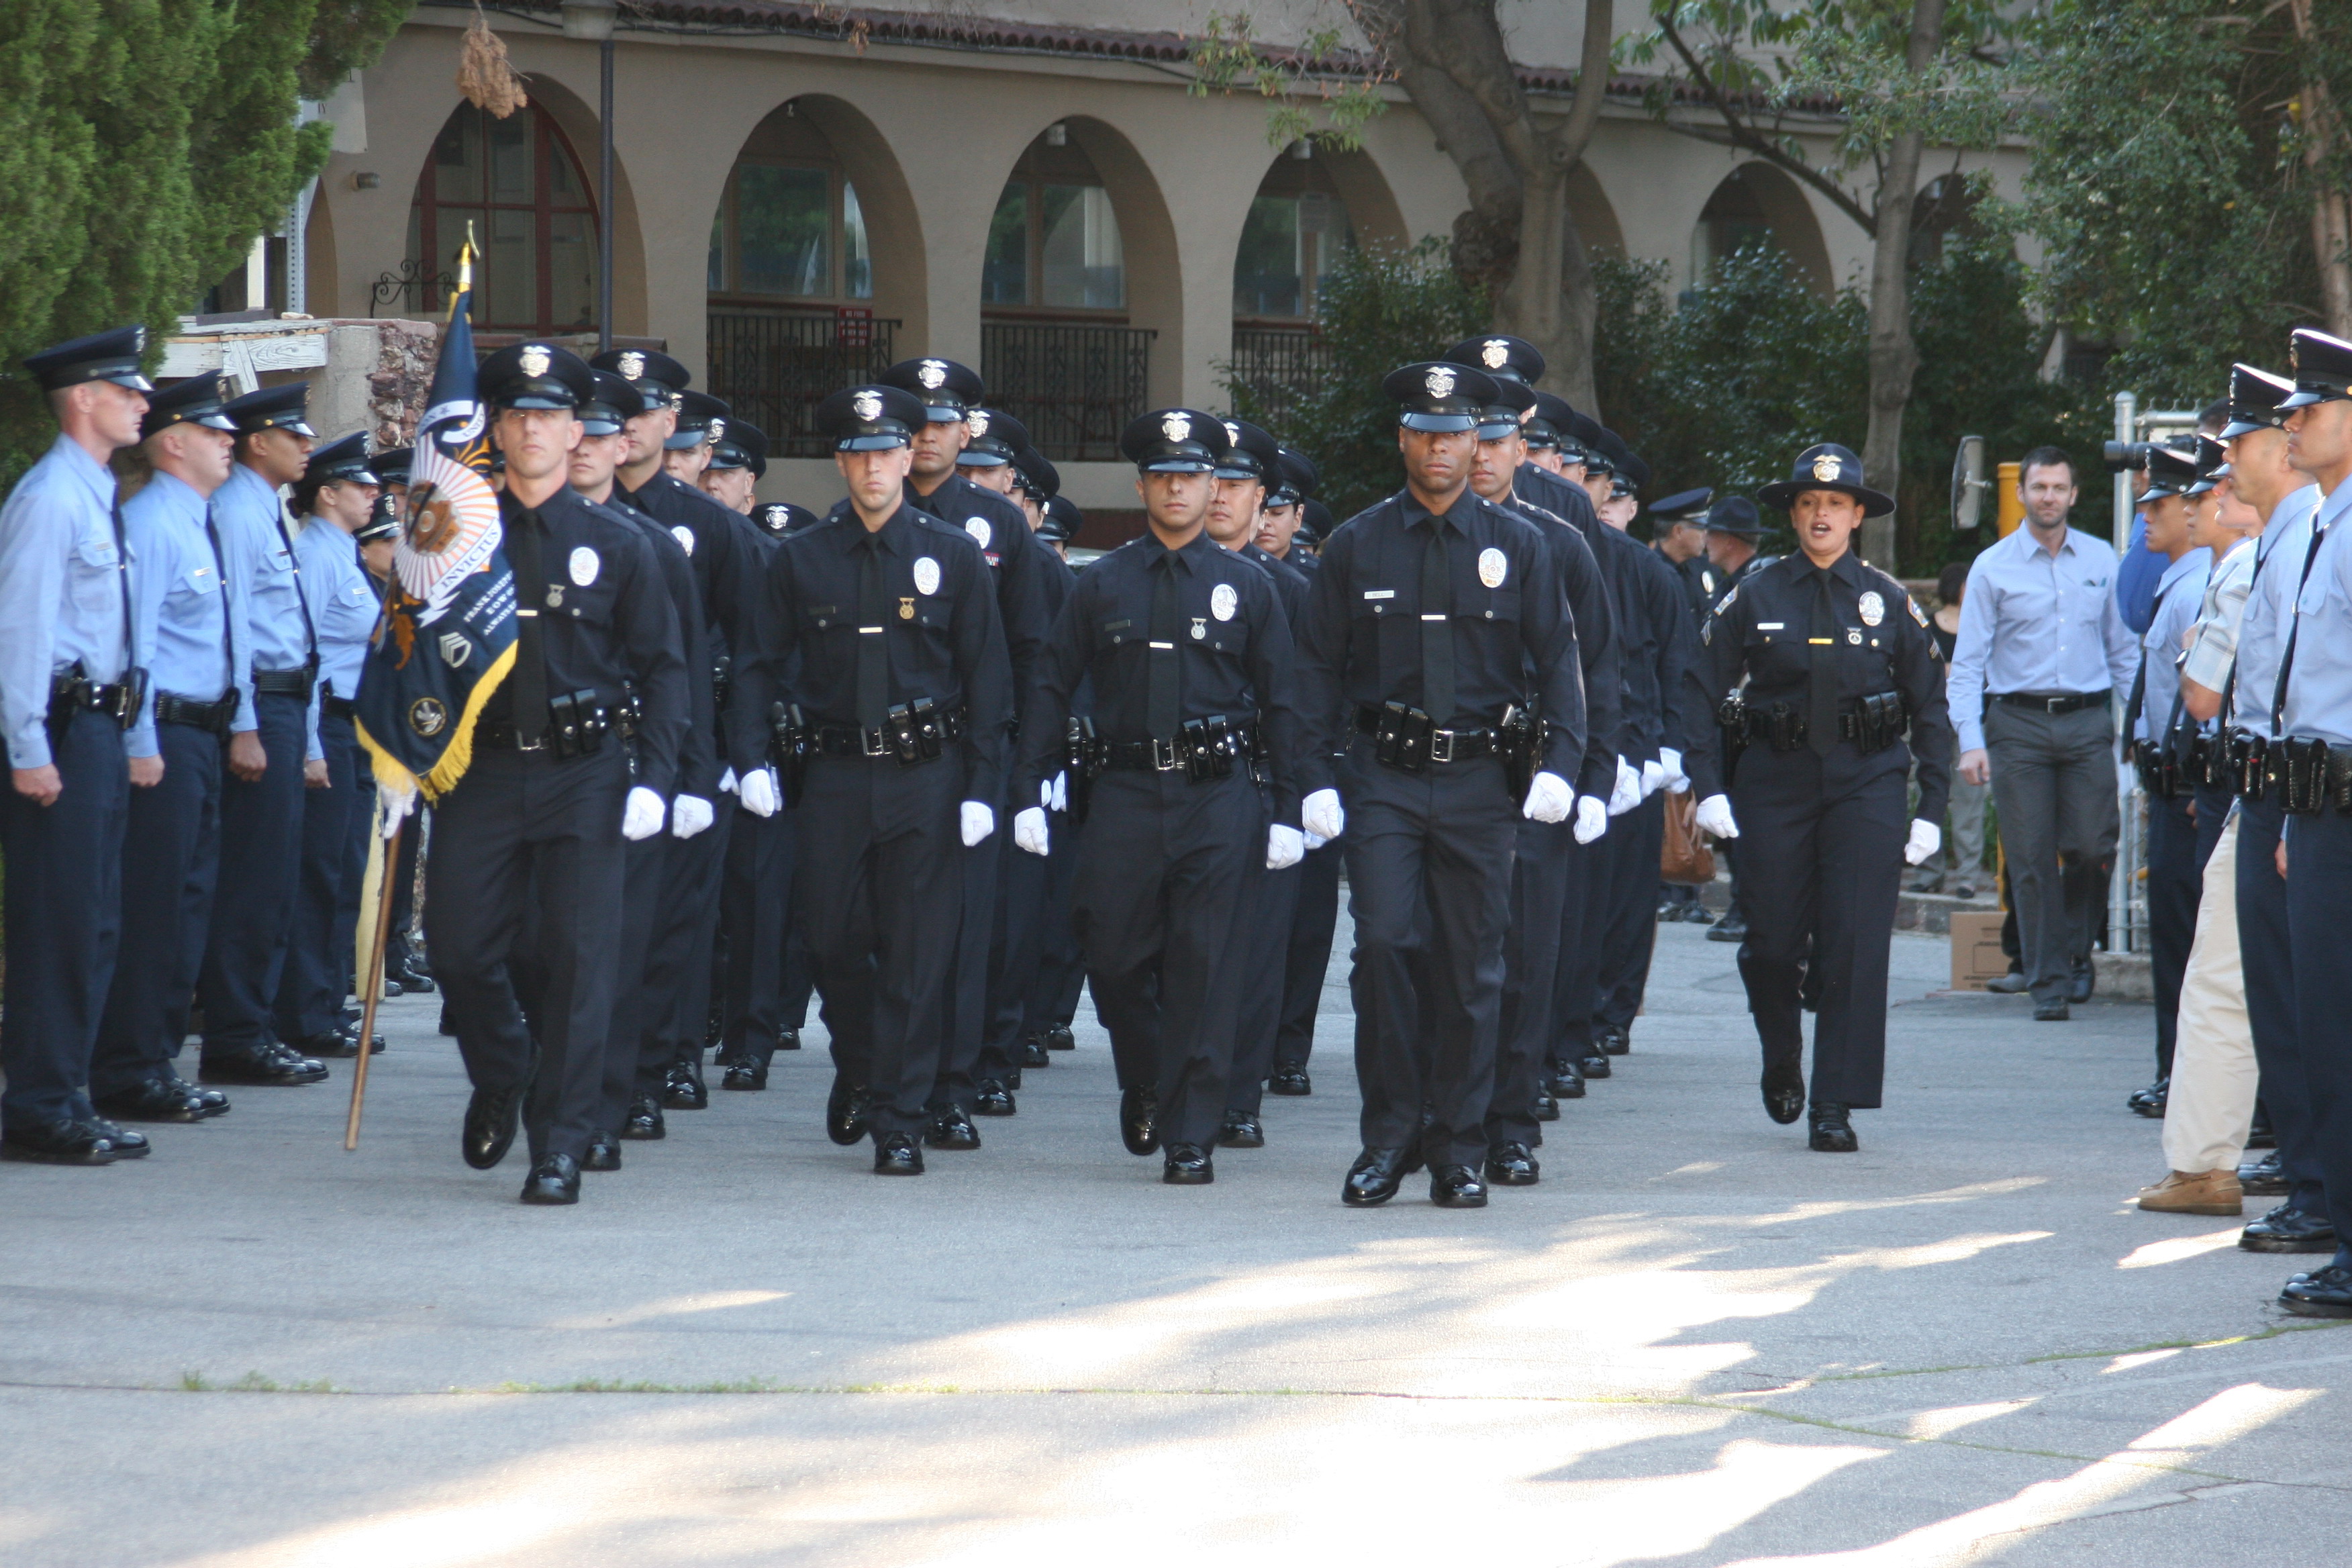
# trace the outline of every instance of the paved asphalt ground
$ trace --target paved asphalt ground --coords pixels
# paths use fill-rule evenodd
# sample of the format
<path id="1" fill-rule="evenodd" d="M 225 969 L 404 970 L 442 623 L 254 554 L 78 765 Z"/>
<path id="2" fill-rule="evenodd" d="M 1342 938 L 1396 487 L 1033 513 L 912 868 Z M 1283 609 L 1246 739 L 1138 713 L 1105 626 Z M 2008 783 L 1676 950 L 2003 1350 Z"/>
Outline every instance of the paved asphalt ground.
<path id="1" fill-rule="evenodd" d="M 2240 1254 L 2227 1221 L 2142 1215 L 2126 1200 L 2162 1169 L 2155 1129 L 2122 1107 L 2150 1074 L 2147 1007 L 2094 1004 L 2065 1026 L 2033 1025 L 2021 1000 L 1928 996 L 1948 971 L 1940 940 L 1896 937 L 1889 1109 L 1859 1117 L 1860 1155 L 1818 1156 L 1764 1117 L 1732 950 L 1668 926 L 1633 1055 L 1549 1131 L 1542 1183 L 1472 1214 L 1431 1208 L 1421 1181 L 1381 1212 L 1343 1210 L 1337 1189 L 1356 1145 L 1343 969 L 1335 966 L 1310 1099 L 1268 1100 L 1268 1149 L 1220 1154 L 1213 1188 L 1170 1189 L 1118 1146 L 1107 1043 L 1089 1020 L 973 1154 L 935 1154 L 920 1181 L 882 1181 L 824 1138 L 822 1031 L 757 1094 L 718 1094 L 565 1211 L 519 1206 L 521 1159 L 483 1175 L 457 1158 L 465 1080 L 428 998 L 391 1003 L 361 1152 L 341 1152 L 346 1063 L 327 1088 L 239 1093 L 227 1119 L 156 1131 L 149 1161 L 92 1172 L 0 1166 L 0 1562 L 16 1568 L 189 1565 L 1148 1564 L 1457 1562 L 1519 1564 L 2230 1564 L 2347 1561 L 2352 1335 L 2282 1316 L 2271 1300 L 2295 1260 Z"/>

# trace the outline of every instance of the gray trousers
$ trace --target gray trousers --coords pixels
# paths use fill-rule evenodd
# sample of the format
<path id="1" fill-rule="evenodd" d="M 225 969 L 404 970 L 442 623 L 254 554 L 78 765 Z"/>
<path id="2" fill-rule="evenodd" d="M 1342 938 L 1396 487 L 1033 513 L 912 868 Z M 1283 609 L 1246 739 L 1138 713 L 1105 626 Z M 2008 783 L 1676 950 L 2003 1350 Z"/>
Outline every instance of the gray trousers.
<path id="1" fill-rule="evenodd" d="M 1937 850 L 1918 868 L 1923 875 L 1938 879 L 1947 890 L 1958 881 L 1979 886 L 1986 879 L 1984 868 L 1988 806 L 1992 786 L 1969 784 L 1954 773 L 1949 784 L 1948 833 Z"/>
<path id="2" fill-rule="evenodd" d="M 1993 793 L 2019 926 L 2021 961 L 2037 1001 L 2063 997 L 2073 963 L 2086 959 L 2095 933 L 2090 929 L 2100 882 L 2120 836 L 2111 713 L 2105 704 L 2055 716 L 1994 701 L 1984 721 Z"/>

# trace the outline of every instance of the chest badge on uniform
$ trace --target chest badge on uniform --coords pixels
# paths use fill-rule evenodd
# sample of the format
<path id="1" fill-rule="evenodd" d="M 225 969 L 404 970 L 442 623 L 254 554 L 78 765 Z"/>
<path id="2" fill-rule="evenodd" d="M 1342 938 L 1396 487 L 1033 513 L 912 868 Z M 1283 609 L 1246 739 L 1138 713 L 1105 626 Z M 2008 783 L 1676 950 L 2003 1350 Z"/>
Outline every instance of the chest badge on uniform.
<path id="1" fill-rule="evenodd" d="M 899 600 L 899 617 L 903 620 L 910 620 L 914 618 L 915 612 L 914 608 L 915 599 L 910 596 L 901 596 Z"/>
<path id="2" fill-rule="evenodd" d="M 913 579 L 919 593 L 926 596 L 936 595 L 940 584 L 940 572 L 937 560 L 925 556 L 916 559 L 913 569 Z"/>
<path id="3" fill-rule="evenodd" d="M 1232 621 L 1237 610 L 1238 597 L 1234 589 L 1230 584 L 1217 584 L 1211 593 L 1211 613 L 1219 621 Z"/>
<path id="4" fill-rule="evenodd" d="M 585 546 L 579 546 L 571 552 L 568 562 L 569 574 L 574 584 L 583 587 L 592 584 L 596 579 L 602 567 L 600 559 L 594 549 Z"/>
<path id="5" fill-rule="evenodd" d="M 545 602 L 548 608 L 562 608 L 564 592 L 562 585 L 550 585 L 546 591 Z"/>
<path id="6" fill-rule="evenodd" d="M 973 516 L 967 519 L 963 526 L 965 531 L 975 542 L 983 552 L 987 551 L 992 540 L 992 528 L 986 519 L 977 516 Z"/>
<path id="7" fill-rule="evenodd" d="M 1206 640 L 1206 619 L 1202 617 L 1192 617 L 1191 622 L 1191 635 L 1194 640 Z"/>
<path id="8" fill-rule="evenodd" d="M 1846 634 L 1846 640 L 1850 645 L 1858 646 L 1862 643 L 1864 637 L 1860 630 L 1849 628 Z"/>
<path id="9" fill-rule="evenodd" d="M 672 528 L 670 532 L 689 557 L 694 553 L 695 537 L 691 530 L 682 524 Z"/>
<path id="10" fill-rule="evenodd" d="M 1858 603 L 1860 616 L 1866 626 L 1875 626 L 1881 624 L 1885 615 L 1885 602 L 1881 595 L 1874 591 L 1867 591 L 1860 595 Z"/>
<path id="11" fill-rule="evenodd" d="M 1478 572 L 1481 582 L 1491 590 L 1501 587 L 1507 579 L 1508 569 L 1508 559 L 1499 548 L 1489 547 L 1481 551 L 1478 560 Z"/>

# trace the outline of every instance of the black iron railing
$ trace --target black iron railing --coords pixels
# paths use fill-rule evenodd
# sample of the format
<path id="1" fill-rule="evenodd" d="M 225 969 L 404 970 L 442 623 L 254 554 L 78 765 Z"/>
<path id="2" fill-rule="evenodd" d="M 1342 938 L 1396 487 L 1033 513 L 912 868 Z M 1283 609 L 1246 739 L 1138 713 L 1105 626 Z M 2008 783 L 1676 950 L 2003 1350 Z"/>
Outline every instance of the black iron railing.
<path id="1" fill-rule="evenodd" d="M 769 436 L 771 455 L 781 457 L 824 457 L 832 451 L 832 442 L 813 426 L 815 406 L 830 393 L 871 378 L 892 363 L 897 320 L 839 313 L 712 310 L 707 317 L 709 389 Z"/>
<path id="2" fill-rule="evenodd" d="M 1268 327 L 1238 325 L 1234 328 L 1233 353 L 1227 367 L 1227 380 L 1246 393 L 1246 401 L 1262 423 L 1286 424 L 1305 396 L 1320 387 L 1330 373 L 1331 352 L 1312 327 Z"/>
<path id="3" fill-rule="evenodd" d="M 1111 324 L 982 321 L 981 373 L 988 386 L 990 402 L 1024 421 L 1040 450 L 1055 460 L 1117 460 L 1118 437 L 1127 425 L 1148 410 L 1151 331 Z"/>

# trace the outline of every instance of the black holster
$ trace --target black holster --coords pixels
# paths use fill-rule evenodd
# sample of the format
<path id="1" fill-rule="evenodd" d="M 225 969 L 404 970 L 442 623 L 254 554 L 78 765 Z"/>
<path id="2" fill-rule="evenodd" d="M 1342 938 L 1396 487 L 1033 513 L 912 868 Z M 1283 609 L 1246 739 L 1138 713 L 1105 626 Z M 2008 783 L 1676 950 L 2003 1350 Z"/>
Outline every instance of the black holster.
<path id="1" fill-rule="evenodd" d="M 1093 783 L 1106 766 L 1107 757 L 1090 716 L 1073 715 L 1066 718 L 1065 736 L 1065 767 L 1066 778 L 1067 814 L 1073 825 L 1084 825 L 1089 810 Z"/>
<path id="2" fill-rule="evenodd" d="M 778 770 L 786 805 L 797 806 L 803 795 L 808 762 L 814 746 L 814 738 L 799 706 L 780 701 L 772 704 L 770 715 L 772 734 L 771 755 Z"/>
<path id="3" fill-rule="evenodd" d="M 1539 768 L 1547 737 L 1547 724 L 1524 705 L 1507 705 L 1497 727 L 1498 747 L 1511 796 L 1516 801 L 1524 800 L 1531 786 L 1533 776 Z"/>

